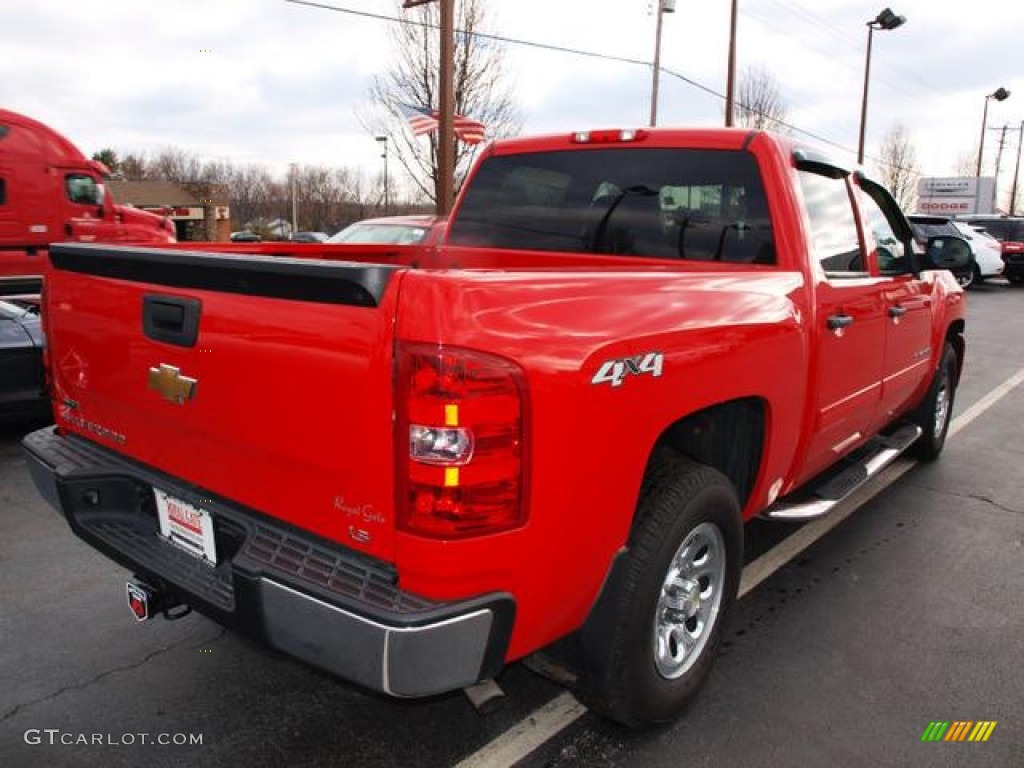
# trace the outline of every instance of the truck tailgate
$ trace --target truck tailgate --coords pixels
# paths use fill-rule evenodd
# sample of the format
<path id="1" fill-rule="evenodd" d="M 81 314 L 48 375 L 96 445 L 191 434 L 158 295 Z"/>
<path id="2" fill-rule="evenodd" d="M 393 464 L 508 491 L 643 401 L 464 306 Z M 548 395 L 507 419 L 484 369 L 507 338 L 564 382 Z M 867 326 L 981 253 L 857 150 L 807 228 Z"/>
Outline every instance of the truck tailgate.
<path id="1" fill-rule="evenodd" d="M 400 267 L 375 264 L 70 245 L 53 247 L 45 310 L 57 424 L 210 493 L 386 560 L 393 559 L 392 330 Z"/>

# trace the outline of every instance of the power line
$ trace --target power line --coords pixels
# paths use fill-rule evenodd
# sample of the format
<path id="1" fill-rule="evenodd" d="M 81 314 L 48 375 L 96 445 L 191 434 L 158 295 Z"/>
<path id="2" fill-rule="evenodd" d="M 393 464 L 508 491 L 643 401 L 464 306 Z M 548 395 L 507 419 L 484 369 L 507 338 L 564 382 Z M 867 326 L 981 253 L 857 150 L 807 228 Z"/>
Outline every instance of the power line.
<path id="1" fill-rule="evenodd" d="M 615 62 L 651 67 L 652 63 L 648 61 L 585 50 L 571 47 L 533 41 L 493 34 L 455 29 L 457 34 L 475 38 Z M 399 17 L 348 8 L 307 0 L 283 0 L 288 3 L 326 10 L 383 21 L 432 29 L 439 29 L 438 25 L 409 18 Z M 748 108 L 743 103 L 739 106 L 771 119 L 775 123 L 796 133 L 804 135 L 830 146 L 855 155 L 855 150 L 814 132 L 800 128 L 786 121 L 778 120 L 755 109 Z M 725 102 L 726 95 L 694 79 L 665 67 L 661 67 L 662 72 Z M 877 158 L 868 157 L 877 163 L 891 164 Z"/>

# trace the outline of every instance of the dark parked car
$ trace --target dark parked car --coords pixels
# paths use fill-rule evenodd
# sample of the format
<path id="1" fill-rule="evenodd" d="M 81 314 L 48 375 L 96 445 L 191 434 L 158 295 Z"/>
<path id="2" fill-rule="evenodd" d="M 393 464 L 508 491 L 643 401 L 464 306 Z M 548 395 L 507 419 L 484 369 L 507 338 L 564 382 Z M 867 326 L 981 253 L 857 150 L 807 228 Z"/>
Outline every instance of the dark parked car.
<path id="1" fill-rule="evenodd" d="M 965 221 L 972 225 L 980 227 L 1002 244 L 1002 256 L 1005 266 L 1004 276 L 1013 284 L 1019 284 L 1024 283 L 1024 217 L 1015 217 L 991 215 L 966 216 Z"/>
<path id="2" fill-rule="evenodd" d="M 961 239 L 965 239 L 963 234 L 957 228 L 950 217 L 918 214 L 912 214 L 907 217 L 910 223 L 916 240 L 923 246 L 931 237 L 949 236 Z M 965 269 L 952 272 L 961 286 L 966 289 L 971 287 L 978 274 L 977 264 L 972 252 L 971 265 Z"/>
<path id="3" fill-rule="evenodd" d="M 0 420 L 19 418 L 29 419 L 47 417 L 50 412 L 50 403 L 46 394 L 42 360 L 43 336 L 40 324 L 38 297 L 7 297 L 0 300 Z"/>
<path id="4" fill-rule="evenodd" d="M 231 233 L 230 238 L 231 242 L 261 242 L 261 238 L 259 234 L 246 230 Z"/>
<path id="5" fill-rule="evenodd" d="M 324 232 L 312 231 L 299 231 L 294 233 L 290 239 L 293 242 L 308 243 L 320 243 L 324 242 L 328 239 L 328 235 Z"/>

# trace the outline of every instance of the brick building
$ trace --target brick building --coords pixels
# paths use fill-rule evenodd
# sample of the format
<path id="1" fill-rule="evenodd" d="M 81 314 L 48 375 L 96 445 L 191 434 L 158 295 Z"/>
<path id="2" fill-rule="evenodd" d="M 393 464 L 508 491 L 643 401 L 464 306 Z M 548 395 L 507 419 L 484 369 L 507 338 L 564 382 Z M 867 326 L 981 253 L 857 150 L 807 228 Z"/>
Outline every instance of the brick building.
<path id="1" fill-rule="evenodd" d="M 163 181 L 127 181 L 107 180 L 107 184 L 117 202 L 168 216 L 175 223 L 178 241 L 229 241 L 230 232 L 229 191 L 227 185 L 191 183 L 181 184 Z"/>

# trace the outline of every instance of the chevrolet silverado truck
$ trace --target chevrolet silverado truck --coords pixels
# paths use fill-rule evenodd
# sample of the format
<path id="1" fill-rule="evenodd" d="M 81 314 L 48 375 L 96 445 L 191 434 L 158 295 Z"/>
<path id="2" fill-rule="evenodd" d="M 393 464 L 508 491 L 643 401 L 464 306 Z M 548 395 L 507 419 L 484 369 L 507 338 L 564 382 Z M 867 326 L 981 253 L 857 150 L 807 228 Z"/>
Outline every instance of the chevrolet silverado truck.
<path id="1" fill-rule="evenodd" d="M 473 685 L 543 648 L 565 656 L 585 703 L 623 724 L 642 726 L 671 719 L 707 677 L 740 579 L 745 521 L 757 515 L 792 521 L 820 516 L 906 449 L 930 460 L 943 448 L 965 352 L 965 296 L 948 270 L 969 263 L 964 240 L 936 237 L 920 248 L 891 196 L 877 183 L 792 140 L 760 131 L 655 129 L 587 132 L 495 142 L 483 153 L 460 195 L 441 244 L 434 246 L 261 244 L 163 248 L 66 244 L 53 246 L 43 319 L 56 424 L 24 439 L 31 477 L 77 535 L 133 573 L 126 595 L 137 618 L 178 617 L 193 607 L 215 621 L 371 690 L 417 698 Z"/>

